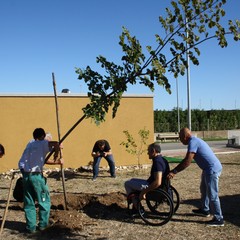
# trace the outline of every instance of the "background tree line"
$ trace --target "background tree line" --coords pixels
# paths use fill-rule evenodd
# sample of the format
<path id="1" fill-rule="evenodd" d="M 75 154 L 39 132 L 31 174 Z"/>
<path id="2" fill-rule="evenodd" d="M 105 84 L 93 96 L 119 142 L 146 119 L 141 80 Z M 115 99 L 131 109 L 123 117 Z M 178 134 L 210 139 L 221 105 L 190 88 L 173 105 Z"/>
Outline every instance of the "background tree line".
<path id="1" fill-rule="evenodd" d="M 208 130 L 212 131 L 217 130 L 223 130 L 240 129 L 240 110 L 211 110 L 209 111 L 196 109 L 192 109 L 191 111 L 192 127 L 192 131 L 204 131 Z M 154 132 L 178 132 L 178 111 L 175 107 L 172 111 L 162 110 L 154 110 Z M 186 110 L 179 109 L 180 128 L 188 126 L 187 119 L 187 115 L 188 111 Z"/>

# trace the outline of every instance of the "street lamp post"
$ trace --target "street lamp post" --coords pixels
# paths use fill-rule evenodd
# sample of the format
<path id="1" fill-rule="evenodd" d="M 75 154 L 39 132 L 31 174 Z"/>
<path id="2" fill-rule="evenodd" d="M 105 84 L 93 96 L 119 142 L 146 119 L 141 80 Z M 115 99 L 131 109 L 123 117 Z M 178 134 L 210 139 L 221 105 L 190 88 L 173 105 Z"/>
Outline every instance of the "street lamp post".
<path id="1" fill-rule="evenodd" d="M 191 102 L 190 85 L 190 64 L 189 55 L 188 46 L 189 48 L 187 41 L 186 42 L 186 47 L 187 51 L 186 52 L 187 68 L 187 98 L 188 114 L 188 127 L 191 131 Z M 186 39 L 188 39 L 188 25 L 187 18 L 185 18 L 186 24 Z"/>
<path id="2" fill-rule="evenodd" d="M 191 100 L 190 85 L 190 67 L 188 52 L 187 53 L 187 65 L 188 63 L 187 72 L 187 95 L 188 111 L 188 127 L 191 131 Z"/>
<path id="3" fill-rule="evenodd" d="M 180 121 L 179 106 L 179 102 L 178 87 L 178 80 L 176 77 L 176 85 L 177 99 L 177 114 L 178 128 L 178 134 L 180 131 Z"/>

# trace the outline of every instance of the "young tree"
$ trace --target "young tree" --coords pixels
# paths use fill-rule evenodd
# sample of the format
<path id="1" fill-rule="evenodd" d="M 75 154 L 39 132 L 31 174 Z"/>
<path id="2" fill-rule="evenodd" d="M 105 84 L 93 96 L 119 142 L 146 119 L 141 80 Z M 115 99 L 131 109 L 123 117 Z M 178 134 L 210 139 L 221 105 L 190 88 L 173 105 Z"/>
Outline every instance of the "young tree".
<path id="1" fill-rule="evenodd" d="M 219 46 L 223 48 L 227 46 L 227 35 L 231 35 L 237 42 L 240 38 L 240 21 L 228 20 L 228 23 L 223 21 L 225 13 L 224 8 L 225 0 L 172 0 L 170 5 L 166 10 L 166 17 L 159 16 L 159 23 L 165 31 L 165 36 L 156 35 L 157 48 L 147 46 L 148 56 L 143 53 L 141 44 L 136 37 L 132 37 L 127 29 L 123 27 L 119 43 L 123 52 L 121 66 L 108 60 L 102 56 L 98 56 L 96 60 L 104 70 L 105 74 L 101 74 L 93 70 L 88 66 L 84 69 L 77 68 L 78 79 L 82 80 L 88 85 L 88 95 L 90 102 L 87 106 L 83 108 L 84 115 L 69 131 L 64 137 L 65 137 L 85 118 L 92 118 L 97 122 L 104 121 L 105 115 L 112 108 L 112 116 L 115 117 L 123 93 L 127 91 L 129 84 L 132 85 L 139 83 L 144 85 L 153 91 L 155 84 L 163 86 L 167 92 L 171 93 L 171 87 L 167 76 L 167 72 L 171 73 L 177 78 L 179 74 L 184 75 L 188 64 L 185 57 L 187 51 L 192 64 L 199 65 L 198 57 L 200 54 L 199 45 L 202 43 L 211 39 L 216 39 Z"/>
<path id="2" fill-rule="evenodd" d="M 136 142 L 133 137 L 129 132 L 128 130 L 124 130 L 123 132 L 125 135 L 127 139 L 128 140 L 124 142 L 124 141 L 119 144 L 125 146 L 125 150 L 129 153 L 136 156 L 138 164 L 139 169 L 141 165 L 140 159 L 142 154 L 148 150 L 145 147 L 147 143 L 146 141 L 148 140 L 150 131 L 148 130 L 144 127 L 144 129 L 140 129 L 138 132 L 139 138 L 140 136 L 140 141 Z"/>

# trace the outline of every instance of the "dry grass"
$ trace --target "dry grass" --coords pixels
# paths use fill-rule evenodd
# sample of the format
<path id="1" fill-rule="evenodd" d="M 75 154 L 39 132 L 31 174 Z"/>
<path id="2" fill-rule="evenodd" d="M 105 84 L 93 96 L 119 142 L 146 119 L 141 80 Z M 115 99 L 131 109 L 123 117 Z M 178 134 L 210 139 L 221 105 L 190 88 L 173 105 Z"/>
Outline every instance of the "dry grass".
<path id="1" fill-rule="evenodd" d="M 223 171 L 221 176 L 219 185 L 220 189 L 220 196 L 225 222 L 225 227 L 208 227 L 204 223 L 208 218 L 197 217 L 192 214 L 192 208 L 198 207 L 199 201 L 199 184 L 201 171 L 195 164 L 191 164 L 191 166 L 183 172 L 176 175 L 172 183 L 179 193 L 181 197 L 181 204 L 179 209 L 170 222 L 163 226 L 159 227 L 148 226 L 140 219 L 133 220 L 128 217 L 126 210 L 126 201 L 123 195 L 124 191 L 123 182 L 132 177 L 147 178 L 150 169 L 137 171 L 126 171 L 128 170 L 117 171 L 118 177 L 114 179 L 108 177 L 109 173 L 103 172 L 96 182 L 91 182 L 91 173 L 86 172 L 80 173 L 66 173 L 67 180 L 65 184 L 69 206 L 69 210 L 59 210 L 59 206 L 63 204 L 63 194 L 59 194 L 62 190 L 61 181 L 57 181 L 55 177 L 49 177 L 48 182 L 51 190 L 52 204 L 57 209 L 52 209 L 50 217 L 57 222 L 47 232 L 31 236 L 31 239 L 130 239 L 155 239 L 167 240 L 171 239 L 178 240 L 195 239 L 193 240 L 218 239 L 240 239 L 240 187 L 239 189 L 240 181 L 239 175 L 240 165 L 240 154 L 231 154 L 227 155 L 218 155 L 223 165 Z M 24 229 L 24 215 L 21 204 L 11 201 L 11 205 L 7 217 L 7 221 L 2 235 L 2 239 L 26 239 L 27 236 L 20 232 Z M 4 211 L 9 184 L 9 180 L 2 179 L 0 184 L 1 192 L 1 216 Z M 172 169 L 176 164 L 170 164 Z"/>

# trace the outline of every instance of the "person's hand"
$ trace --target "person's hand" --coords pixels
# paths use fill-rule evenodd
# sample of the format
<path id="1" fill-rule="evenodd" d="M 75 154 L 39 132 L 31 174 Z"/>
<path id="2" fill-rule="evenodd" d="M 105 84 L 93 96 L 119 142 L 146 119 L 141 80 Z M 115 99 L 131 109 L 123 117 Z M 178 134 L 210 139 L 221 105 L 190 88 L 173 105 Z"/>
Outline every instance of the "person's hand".
<path id="1" fill-rule="evenodd" d="M 62 165 L 63 165 L 64 161 L 64 159 L 62 158 L 59 159 L 59 164 Z"/>
<path id="2" fill-rule="evenodd" d="M 142 193 L 144 192 L 142 190 L 139 195 L 139 199 L 140 201 L 144 199 L 146 199 L 146 193 Z"/>
<path id="3" fill-rule="evenodd" d="M 108 154 L 105 152 L 103 152 L 103 156 L 106 157 Z"/>
<path id="4" fill-rule="evenodd" d="M 173 178 L 175 175 L 171 170 L 167 176 L 167 178 L 168 180 L 173 179 Z"/>
<path id="5" fill-rule="evenodd" d="M 95 155 L 97 157 L 98 157 L 102 154 L 100 152 L 96 152 Z"/>

